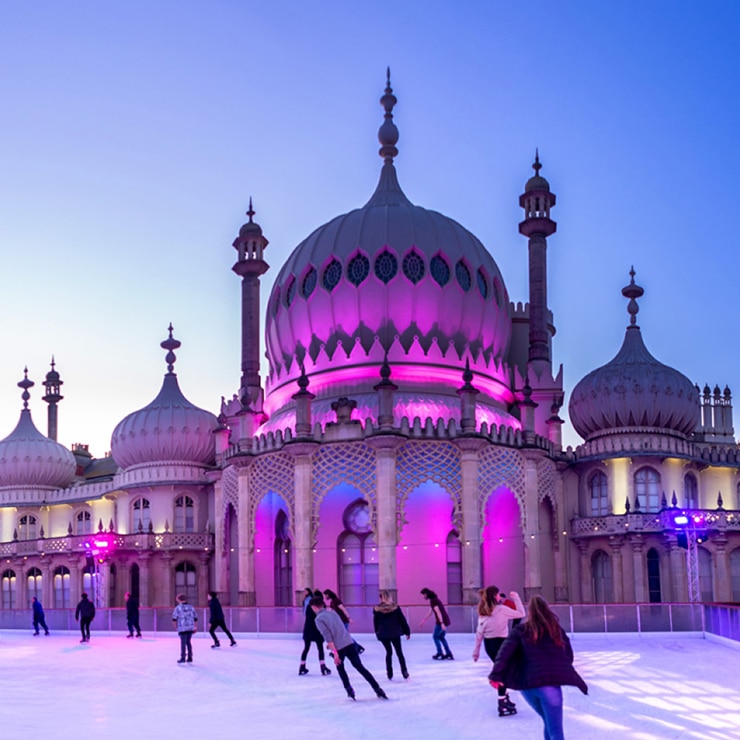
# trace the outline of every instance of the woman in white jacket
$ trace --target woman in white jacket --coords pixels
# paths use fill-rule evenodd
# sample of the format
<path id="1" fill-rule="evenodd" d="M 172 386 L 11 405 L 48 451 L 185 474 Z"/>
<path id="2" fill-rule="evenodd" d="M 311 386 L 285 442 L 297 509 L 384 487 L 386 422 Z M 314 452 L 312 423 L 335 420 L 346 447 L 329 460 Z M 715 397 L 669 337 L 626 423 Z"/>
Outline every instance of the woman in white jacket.
<path id="1" fill-rule="evenodd" d="M 524 617 L 525 611 L 521 600 L 517 592 L 511 590 L 510 597 L 514 605 L 513 608 L 503 603 L 503 598 L 497 586 L 490 586 L 479 591 L 480 598 L 478 608 L 478 623 L 476 633 L 476 640 L 473 655 L 473 660 L 478 661 L 482 642 L 489 658 L 495 663 L 496 656 L 501 646 L 509 633 L 509 620 Z M 516 714 L 515 704 L 510 700 L 506 688 L 502 683 L 498 685 L 498 716 Z"/>

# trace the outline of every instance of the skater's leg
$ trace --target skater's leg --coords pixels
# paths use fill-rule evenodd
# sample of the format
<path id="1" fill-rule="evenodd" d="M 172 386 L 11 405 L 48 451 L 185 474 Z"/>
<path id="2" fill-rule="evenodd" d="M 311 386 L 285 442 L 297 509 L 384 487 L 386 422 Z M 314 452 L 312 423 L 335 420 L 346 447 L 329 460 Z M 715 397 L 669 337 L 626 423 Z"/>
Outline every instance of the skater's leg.
<path id="1" fill-rule="evenodd" d="M 305 664 L 312 642 L 309 638 L 304 638 L 304 648 L 300 658 L 301 663 Z"/>
<path id="2" fill-rule="evenodd" d="M 391 640 L 392 645 L 395 650 L 400 666 L 402 674 L 404 678 L 408 677 L 407 667 L 404 654 L 402 648 L 401 637 L 393 638 Z"/>
<path id="3" fill-rule="evenodd" d="M 193 632 L 189 632 L 185 633 L 186 635 L 186 640 L 187 658 L 188 662 L 192 662 L 193 657 L 192 642 L 192 638 Z"/>
<path id="4" fill-rule="evenodd" d="M 228 628 L 225 623 L 225 621 L 222 621 L 220 625 L 225 634 L 229 639 L 232 646 L 236 642 L 232 634 Z"/>
<path id="5" fill-rule="evenodd" d="M 392 647 L 390 639 L 384 639 L 380 641 L 385 649 L 385 662 L 387 675 L 390 680 L 393 676 L 392 653 Z"/>
<path id="6" fill-rule="evenodd" d="M 318 652 L 318 655 L 320 663 L 324 663 L 325 659 L 324 644 L 323 639 L 315 640 Z"/>
<path id="7" fill-rule="evenodd" d="M 187 647 L 187 637 L 188 633 L 184 632 L 179 632 L 180 644 L 180 661 L 184 662 L 186 658 Z"/>
<path id="8" fill-rule="evenodd" d="M 435 626 L 432 634 L 433 640 L 435 644 L 437 656 L 444 656 L 443 647 L 440 638 L 440 634 L 445 633 L 440 624 L 435 624 Z"/>
<path id="9" fill-rule="evenodd" d="M 440 632 L 438 636 L 439 642 L 441 643 L 445 657 L 452 657 L 451 651 L 445 638 L 446 634 L 446 630 L 440 624 Z"/>
<path id="10" fill-rule="evenodd" d="M 216 628 L 218 627 L 218 623 L 212 622 L 210 626 L 209 634 L 211 635 L 214 645 L 219 645 L 220 643 L 216 635 Z"/>
<path id="11" fill-rule="evenodd" d="M 521 692 L 527 702 L 538 714 L 543 719 L 545 740 L 564 740 L 563 727 L 562 696 L 561 686 L 545 686 L 534 689 L 528 689 Z"/>
<path id="12" fill-rule="evenodd" d="M 338 674 L 346 691 L 349 693 L 352 689 L 346 669 L 344 663 L 343 657 L 340 651 L 340 662 L 337 664 L 335 663 Z"/>
<path id="13" fill-rule="evenodd" d="M 347 659 L 360 674 L 371 686 L 377 694 L 382 693 L 382 689 L 372 674 L 366 669 L 362 663 L 356 644 L 353 644 L 339 651 L 341 657 Z"/>

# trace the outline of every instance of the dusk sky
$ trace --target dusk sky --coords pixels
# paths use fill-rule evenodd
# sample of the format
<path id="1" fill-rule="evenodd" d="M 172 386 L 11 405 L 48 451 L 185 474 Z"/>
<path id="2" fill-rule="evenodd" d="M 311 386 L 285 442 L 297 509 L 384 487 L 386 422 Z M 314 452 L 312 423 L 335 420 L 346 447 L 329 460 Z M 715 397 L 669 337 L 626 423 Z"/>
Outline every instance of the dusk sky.
<path id="1" fill-rule="evenodd" d="M 35 382 L 30 406 L 38 429 L 47 432 L 42 383 L 53 353 L 64 383 L 59 415 L 59 442 L 89 444 L 92 454 L 103 456 L 117 421 L 155 398 L 166 368 L 160 344 L 171 320 L 182 343 L 175 369 L 189 400 L 218 414 L 220 397 L 237 391 L 240 374 L 240 289 L 232 245 L 252 195 L 258 220 L 269 242 L 263 304 L 281 265 L 299 242 L 319 225 L 368 201 L 381 167 L 377 139 L 386 66 L 391 67 L 400 140 L 396 167 L 410 201 L 453 217 L 480 238 L 496 260 L 513 301 L 527 301 L 527 241 L 517 233 L 520 196 L 537 146 L 557 202 L 552 214 L 559 231 L 548 241 L 549 303 L 555 318 L 554 362 L 564 364 L 566 389 L 617 353 L 629 318 L 621 292 L 632 264 L 645 291 L 638 318 L 649 351 L 699 384 L 727 384 L 739 395 L 740 213 L 740 4 L 733 0 L 704 4 L 682 0 L 602 2 L 433 2 L 252 2 L 248 0 L 83 2 L 38 1 L 0 6 L 0 337 L 0 438 L 10 433 L 18 419 L 23 366 Z M 579 441 L 568 423 L 566 444 Z"/>

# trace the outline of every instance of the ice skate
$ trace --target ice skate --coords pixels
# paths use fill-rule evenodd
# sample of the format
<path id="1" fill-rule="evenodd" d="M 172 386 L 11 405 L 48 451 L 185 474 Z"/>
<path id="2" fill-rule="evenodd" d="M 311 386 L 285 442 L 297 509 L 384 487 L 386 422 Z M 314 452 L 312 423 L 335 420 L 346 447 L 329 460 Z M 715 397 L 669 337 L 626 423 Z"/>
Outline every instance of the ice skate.
<path id="1" fill-rule="evenodd" d="M 321 664 L 321 674 L 325 676 L 331 674 L 331 670 L 324 664 Z"/>
<path id="2" fill-rule="evenodd" d="M 352 687 L 350 687 L 346 689 L 347 695 L 351 700 L 356 701 L 355 694 L 355 693 Z"/>
<path id="3" fill-rule="evenodd" d="M 306 664 L 301 664 L 299 668 L 298 676 L 299 675 L 305 675 L 309 673 L 309 671 L 305 665 Z"/>
<path id="4" fill-rule="evenodd" d="M 378 689 L 378 691 L 376 691 L 376 694 L 379 699 L 388 700 L 388 697 L 382 689 Z"/>
<path id="5" fill-rule="evenodd" d="M 499 717 L 513 715 L 517 713 L 516 707 L 508 698 L 508 696 L 506 696 L 498 699 L 498 713 Z"/>

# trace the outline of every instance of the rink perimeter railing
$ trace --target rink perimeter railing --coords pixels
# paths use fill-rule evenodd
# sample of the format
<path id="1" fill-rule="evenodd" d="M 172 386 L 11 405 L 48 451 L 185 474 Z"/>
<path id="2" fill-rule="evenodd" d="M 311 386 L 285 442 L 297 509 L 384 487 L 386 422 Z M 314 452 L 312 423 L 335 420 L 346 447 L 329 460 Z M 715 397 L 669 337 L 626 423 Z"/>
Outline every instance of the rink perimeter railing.
<path id="1" fill-rule="evenodd" d="M 697 632 L 708 633 L 740 642 L 740 605 L 672 603 L 642 604 L 557 604 L 551 605 L 568 633 L 666 633 Z M 224 612 L 230 630 L 237 633 L 274 634 L 301 634 L 305 615 L 300 607 L 225 607 Z M 140 608 L 140 623 L 143 632 L 172 632 L 172 608 Z M 99 609 L 92 628 L 101 632 L 127 632 L 125 609 L 118 608 Z M 473 633 L 477 623 L 477 610 L 470 606 L 447 606 L 452 623 L 449 631 L 457 633 Z M 31 629 L 31 609 L 2 609 L 0 613 L 0 629 Z M 50 630 L 75 630 L 77 626 L 73 609 L 45 609 L 46 620 Z M 372 606 L 350 606 L 351 630 L 356 633 L 373 633 Z M 432 632 L 433 625 L 431 618 L 420 628 L 420 621 L 429 612 L 428 605 L 402 606 L 412 632 Z M 208 609 L 198 608 L 200 630 L 208 629 Z"/>

